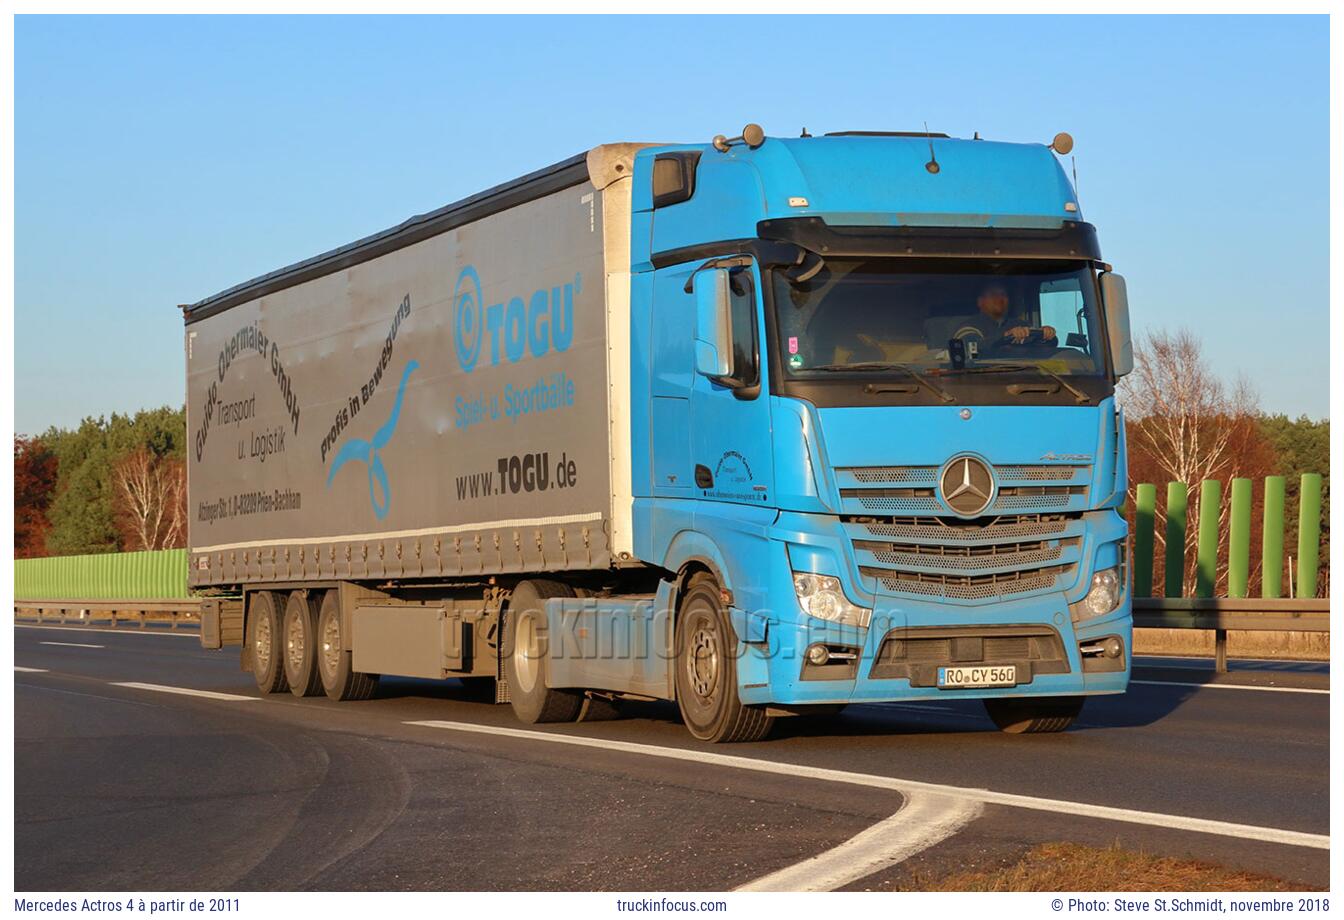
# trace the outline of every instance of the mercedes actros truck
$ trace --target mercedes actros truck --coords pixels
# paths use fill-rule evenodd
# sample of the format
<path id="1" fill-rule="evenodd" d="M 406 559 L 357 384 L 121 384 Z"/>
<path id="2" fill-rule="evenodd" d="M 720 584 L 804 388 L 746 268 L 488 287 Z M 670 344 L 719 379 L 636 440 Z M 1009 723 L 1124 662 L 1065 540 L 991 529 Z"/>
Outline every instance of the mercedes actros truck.
<path id="1" fill-rule="evenodd" d="M 752 126 L 707 144 L 608 144 L 184 307 L 188 398 L 191 586 L 207 597 L 202 643 L 236 646 L 261 692 L 367 699 L 382 675 L 461 680 L 481 686 L 528 723 L 597 718 L 629 699 L 674 701 L 694 737 L 715 742 L 759 740 L 779 717 L 833 712 L 849 703 L 978 699 L 1003 731 L 1061 731 L 1090 696 L 1125 691 L 1131 654 L 1124 425 L 1113 386 L 1133 365 L 1125 284 L 1106 262 L 1059 159 L 1073 144 L 1064 133 L 1045 145 L 882 131 L 776 138 Z"/>

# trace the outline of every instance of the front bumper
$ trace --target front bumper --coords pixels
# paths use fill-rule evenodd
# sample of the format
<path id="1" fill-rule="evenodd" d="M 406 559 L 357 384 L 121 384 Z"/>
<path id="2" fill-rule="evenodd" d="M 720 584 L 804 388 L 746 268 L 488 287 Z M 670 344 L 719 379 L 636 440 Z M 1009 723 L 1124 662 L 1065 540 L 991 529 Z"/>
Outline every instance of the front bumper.
<path id="1" fill-rule="evenodd" d="M 1112 614 L 1074 625 L 1063 593 L 1002 603 L 970 612 L 922 602 L 881 598 L 867 630 L 823 625 L 768 622 L 764 642 L 744 643 L 739 668 L 743 703 L 793 705 L 996 697 L 1100 695 L 1125 692 L 1131 674 L 1132 620 L 1128 596 Z M 1015 664 L 1020 682 L 1010 687 L 943 689 L 936 687 L 936 670 L 942 666 L 977 666 Z M 928 657 L 899 660 L 882 653 L 886 642 L 946 642 L 953 650 L 946 661 Z M 855 659 L 833 659 L 821 668 L 806 660 L 806 648 L 818 643 L 837 650 L 854 650 Z M 1123 648 L 1119 659 L 1090 658 L 1087 665 L 1080 647 L 1117 637 Z M 1021 644 L 1025 640 L 1033 652 L 1055 644 L 1060 654 L 1035 657 L 1015 651 L 996 656 L 993 642 Z"/>
<path id="2" fill-rule="evenodd" d="M 1097 695 L 1125 692 L 1130 678 L 1132 641 L 1131 596 L 1126 583 L 1118 607 L 1107 615 L 1074 623 L 1069 606 L 1081 599 L 1094 569 L 1115 564 L 1115 539 L 1123 539 L 1123 518 L 1099 517 L 1088 533 L 1076 582 L 1059 590 L 977 603 L 865 593 L 843 538 L 821 531 L 784 530 L 773 543 L 762 610 L 786 612 L 782 614 L 733 612 L 739 635 L 738 691 L 743 703 L 788 705 L 1008 697 Z M 873 608 L 868 628 L 843 627 L 796 612 L 791 571 L 823 569 L 833 559 L 833 570 L 820 572 L 840 577 L 852 602 Z M 945 689 L 936 686 L 938 666 L 978 666 L 1015 664 L 1018 682 L 1015 686 Z M 807 663 L 807 649 L 818 643 L 841 653 L 822 668 Z M 1121 644 L 1120 658 L 1084 654 L 1083 647 L 1094 647 L 1112 636 Z M 895 642 L 903 654 L 893 655 Z"/>

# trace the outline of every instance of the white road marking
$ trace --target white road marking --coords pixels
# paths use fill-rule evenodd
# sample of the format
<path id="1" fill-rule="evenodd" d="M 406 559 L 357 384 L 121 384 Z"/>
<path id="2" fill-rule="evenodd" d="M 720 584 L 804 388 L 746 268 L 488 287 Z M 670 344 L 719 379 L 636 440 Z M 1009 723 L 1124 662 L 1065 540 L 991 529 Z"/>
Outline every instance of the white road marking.
<path id="1" fill-rule="evenodd" d="M 886 776 L 853 772 L 709 752 L 538 731 L 435 720 L 419 720 L 404 723 L 411 725 L 604 749 L 787 776 L 791 778 L 807 778 L 890 790 L 905 795 L 924 793 L 954 797 L 967 801 L 1172 829 L 1319 849 L 1329 849 L 1329 836 L 1285 829 L 1242 824 L 1187 816 L 1166 814 L 978 789 L 935 784 Z"/>
<path id="2" fill-rule="evenodd" d="M 742 891 L 833 891 L 856 880 L 892 866 L 954 835 L 983 812 L 983 803 L 956 797 L 920 793 L 908 795 L 900 811 L 834 848 L 797 864 L 747 883 L 736 890 Z"/>
<path id="3" fill-rule="evenodd" d="M 167 693 L 185 695 L 224 701 L 256 701 L 259 697 L 161 685 L 136 682 L 112 682 L 113 686 Z"/>
<path id="4" fill-rule="evenodd" d="M 48 641 L 40 641 L 39 644 L 53 646 L 74 647 L 96 649 L 104 649 L 105 645 L 66 642 Z"/>
<path id="5" fill-rule="evenodd" d="M 1217 683 L 1177 682 L 1169 681 L 1131 680 L 1130 684 L 1137 685 L 1183 687 L 1241 690 L 1272 692 L 1281 692 L 1315 694 L 1330 694 L 1329 689 L 1280 687 Z"/>
<path id="6" fill-rule="evenodd" d="M 167 628 L 148 628 L 142 631 L 138 627 L 121 629 L 106 627 L 41 625 L 37 624 L 15 623 L 15 628 L 52 630 L 75 631 L 82 633 L 109 633 L 117 635 L 136 636 L 163 636 L 187 638 L 200 640 L 199 631 L 186 631 L 181 629 L 174 631 Z"/>
<path id="7" fill-rule="evenodd" d="M 15 665 L 13 669 L 17 672 L 28 673 L 47 673 L 48 669 L 24 667 Z"/>

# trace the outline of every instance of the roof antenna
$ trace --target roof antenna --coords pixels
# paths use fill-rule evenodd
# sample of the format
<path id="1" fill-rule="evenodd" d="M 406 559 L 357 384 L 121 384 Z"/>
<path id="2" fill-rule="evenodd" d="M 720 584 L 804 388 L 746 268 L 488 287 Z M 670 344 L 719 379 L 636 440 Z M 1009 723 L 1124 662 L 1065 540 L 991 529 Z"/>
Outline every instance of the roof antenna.
<path id="1" fill-rule="evenodd" d="M 800 135 L 800 137 L 805 138 L 813 137 L 807 130 L 805 126 L 804 126 Z"/>
<path id="2" fill-rule="evenodd" d="M 1073 177 L 1074 195 L 1076 199 L 1080 199 L 1078 192 L 1078 185 L 1076 165 L 1076 155 L 1071 157 L 1071 161 Z"/>
<path id="3" fill-rule="evenodd" d="M 931 158 L 929 162 L 925 164 L 926 170 L 931 174 L 936 174 L 940 172 L 940 167 L 936 160 L 931 136 L 927 124 L 927 120 L 924 123 L 926 138 L 928 141 Z"/>

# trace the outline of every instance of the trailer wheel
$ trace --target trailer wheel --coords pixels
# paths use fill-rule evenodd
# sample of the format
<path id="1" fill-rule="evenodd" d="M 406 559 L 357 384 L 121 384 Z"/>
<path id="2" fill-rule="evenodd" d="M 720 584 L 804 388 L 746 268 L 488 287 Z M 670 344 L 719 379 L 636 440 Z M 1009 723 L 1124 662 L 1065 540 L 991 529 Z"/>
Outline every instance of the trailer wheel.
<path id="1" fill-rule="evenodd" d="M 284 692 L 288 686 L 283 660 L 282 621 L 280 595 L 269 591 L 258 591 L 250 595 L 247 622 L 248 646 L 251 653 L 254 678 L 258 688 L 263 694 Z"/>
<path id="2" fill-rule="evenodd" d="M 704 572 L 692 576 L 679 608 L 676 626 L 676 645 L 675 682 L 678 705 L 687 728 L 696 739 L 712 742 L 749 742 L 764 739 L 775 721 L 760 707 L 742 705 L 738 696 L 736 668 L 736 639 L 723 606 L 720 589 L 713 577 Z"/>
<path id="3" fill-rule="evenodd" d="M 338 591 L 329 589 L 323 595 L 319 608 L 316 636 L 316 665 L 323 689 L 328 697 L 337 701 L 360 701 L 369 699 L 377 687 L 378 675 L 355 672 L 352 666 L 352 655 L 343 632 Z"/>
<path id="4" fill-rule="evenodd" d="M 551 597 L 574 597 L 576 593 L 567 585 L 552 580 L 533 579 L 521 582 L 514 588 L 504 618 L 503 653 L 511 706 L 516 716 L 522 721 L 532 723 L 575 721 L 585 700 L 581 691 L 552 689 L 546 686 L 547 666 L 544 600 Z"/>
<path id="5" fill-rule="evenodd" d="M 991 719 L 1002 732 L 1011 734 L 1028 733 L 1051 733 L 1064 731 L 1071 725 L 1079 714 L 1084 704 L 1084 697 L 1034 698 L 995 698 L 983 700 L 986 710 Z"/>
<path id="6" fill-rule="evenodd" d="M 285 675 L 291 691 L 297 697 L 314 696 L 323 693 L 323 685 L 316 665 L 317 641 L 318 595 L 295 590 L 287 599 L 283 621 Z"/>

